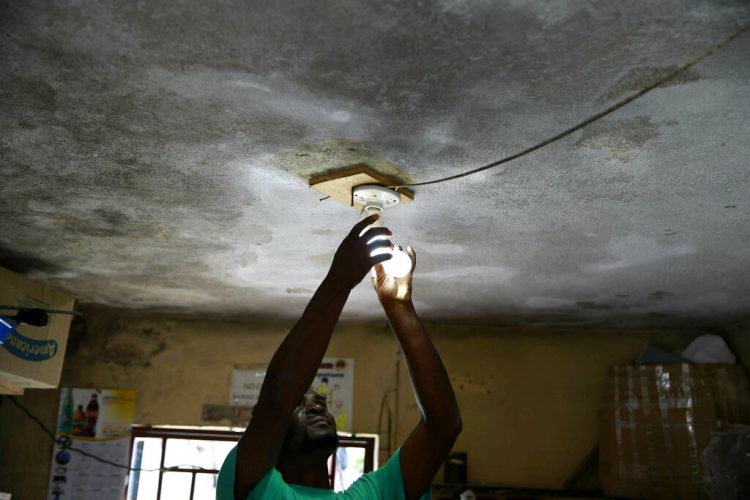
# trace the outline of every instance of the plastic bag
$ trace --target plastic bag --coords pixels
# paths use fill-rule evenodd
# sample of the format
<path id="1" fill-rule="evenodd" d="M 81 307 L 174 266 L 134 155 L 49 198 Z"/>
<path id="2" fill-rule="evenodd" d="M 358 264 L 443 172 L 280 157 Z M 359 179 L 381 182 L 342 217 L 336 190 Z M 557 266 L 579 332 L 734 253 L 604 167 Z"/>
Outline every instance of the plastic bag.
<path id="1" fill-rule="evenodd" d="M 697 363 L 718 363 L 735 364 L 735 357 L 727 345 L 721 337 L 716 335 L 704 335 L 696 338 L 681 354 L 684 358 Z"/>
<path id="2" fill-rule="evenodd" d="M 750 498 L 750 426 L 742 425 L 736 425 L 731 430 L 714 435 L 702 453 L 701 458 L 705 468 L 703 481 L 706 492 L 712 500 L 722 500 L 745 499 Z"/>
<path id="3" fill-rule="evenodd" d="M 476 500 L 476 496 L 474 492 L 470 489 L 467 489 L 460 494 L 460 500 Z"/>

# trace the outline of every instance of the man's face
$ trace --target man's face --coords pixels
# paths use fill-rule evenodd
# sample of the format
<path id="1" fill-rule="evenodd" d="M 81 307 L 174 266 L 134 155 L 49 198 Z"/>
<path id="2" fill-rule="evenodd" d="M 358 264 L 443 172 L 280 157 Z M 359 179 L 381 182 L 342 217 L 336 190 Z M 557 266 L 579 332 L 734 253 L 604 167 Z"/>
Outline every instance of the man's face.
<path id="1" fill-rule="evenodd" d="M 300 452 L 324 449 L 330 453 L 334 452 L 338 444 L 338 438 L 334 417 L 328 412 L 326 398 L 313 392 L 307 392 L 294 411 L 286 439 L 287 450 L 291 452 Z"/>

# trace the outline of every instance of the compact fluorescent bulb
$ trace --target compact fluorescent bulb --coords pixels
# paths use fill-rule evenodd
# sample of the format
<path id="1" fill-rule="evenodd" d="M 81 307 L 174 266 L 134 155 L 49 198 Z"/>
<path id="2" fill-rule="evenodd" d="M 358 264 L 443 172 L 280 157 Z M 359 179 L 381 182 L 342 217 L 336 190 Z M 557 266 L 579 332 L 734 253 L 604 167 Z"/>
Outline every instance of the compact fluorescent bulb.
<path id="1" fill-rule="evenodd" d="M 411 270 L 412 264 L 410 256 L 405 251 L 398 249 L 388 250 L 392 254 L 392 258 L 382 263 L 385 273 L 395 278 L 401 278 L 407 276 Z"/>
<path id="2" fill-rule="evenodd" d="M 353 188 L 353 197 L 355 201 L 364 205 L 363 213 L 363 217 L 368 217 L 374 214 L 379 214 L 380 218 L 373 224 L 364 230 L 366 231 L 370 227 L 379 227 L 383 225 L 382 220 L 384 208 L 398 205 L 400 200 L 399 195 L 395 191 L 381 186 L 366 185 Z M 407 253 L 402 250 L 382 248 L 372 252 L 371 256 L 387 253 L 392 254 L 392 258 L 382 263 L 385 273 L 395 278 L 400 278 L 408 275 L 411 270 L 412 264 L 411 259 Z M 370 242 L 380 239 L 389 239 L 385 236 L 380 236 L 373 238 Z"/>

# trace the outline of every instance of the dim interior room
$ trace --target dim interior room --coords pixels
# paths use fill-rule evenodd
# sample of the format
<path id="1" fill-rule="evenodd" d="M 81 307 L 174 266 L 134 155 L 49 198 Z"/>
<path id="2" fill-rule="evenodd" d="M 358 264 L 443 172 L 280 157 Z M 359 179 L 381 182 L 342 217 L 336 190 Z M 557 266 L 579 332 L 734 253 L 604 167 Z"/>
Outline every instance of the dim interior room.
<path id="1" fill-rule="evenodd" d="M 327 274 L 341 239 L 368 213 L 379 213 L 393 243 L 416 250 L 412 301 L 454 388 L 464 427 L 431 485 L 434 499 L 591 498 L 722 498 L 729 445 L 750 436 L 750 400 L 746 370 L 750 363 L 750 140 L 750 4 L 741 0 L 656 0 L 641 4 L 587 0 L 358 2 L 81 2 L 0 2 L 0 500 L 214 498 L 217 470 L 247 424 L 269 362 Z M 312 388 L 327 399 L 343 440 L 330 462 L 331 484 L 340 486 L 393 457 L 420 418 L 407 360 L 367 275 L 349 295 Z"/>
<path id="2" fill-rule="evenodd" d="M 646 345 L 671 351 L 685 346 L 695 336 L 707 333 L 705 329 L 631 329 L 428 324 L 427 328 L 452 378 L 465 427 L 454 448 L 467 454 L 467 477 L 470 482 L 521 488 L 561 490 L 597 445 L 599 410 L 610 366 L 631 364 Z M 234 425 L 227 419 L 209 423 L 202 418 L 204 404 L 226 405 L 233 366 L 251 363 L 266 363 L 293 323 L 273 320 L 219 320 L 151 315 L 119 310 L 86 310 L 84 322 L 72 325 L 60 387 L 134 388 L 137 400 L 135 422 L 140 425 L 207 426 Z M 388 453 L 388 428 L 378 420 L 384 396 L 389 398 L 389 410 L 399 420 L 392 422 L 392 443 L 401 444 L 419 417 L 407 373 L 386 323 L 344 323 L 337 327 L 327 356 L 355 358 L 353 432 L 367 433 L 380 432 L 382 454 Z M 4 487 L 18 492 L 19 498 L 45 498 L 52 454 L 52 442 L 35 423 L 7 401 L 2 404 L 2 431 L 4 447 L 2 473 Z M 20 401 L 52 428 L 58 411 L 59 390 L 27 390 Z M 720 332 L 733 340 L 734 352 L 750 360 L 750 347 L 738 341 L 749 334 L 750 323 Z M 582 487 L 597 491 L 596 477 Z M 435 481 L 443 484 L 442 472 Z"/>

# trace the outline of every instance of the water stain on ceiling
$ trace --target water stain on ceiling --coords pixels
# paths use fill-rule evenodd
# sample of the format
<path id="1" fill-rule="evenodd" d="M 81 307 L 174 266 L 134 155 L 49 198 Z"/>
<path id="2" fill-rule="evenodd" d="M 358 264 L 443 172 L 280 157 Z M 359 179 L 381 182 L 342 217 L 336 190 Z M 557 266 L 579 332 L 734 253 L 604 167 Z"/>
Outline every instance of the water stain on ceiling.
<path id="1" fill-rule="evenodd" d="M 84 304 L 189 314 L 225 314 L 294 319 L 326 273 L 337 244 L 359 217 L 358 212 L 307 187 L 310 177 L 362 162 L 405 185 L 445 178 L 494 162 L 549 138 L 682 67 L 750 23 L 750 5 L 739 0 L 654 1 L 642 6 L 585 0 L 486 2 L 348 3 L 203 3 L 192 0 L 173 4 L 18 2 L 0 4 L 0 264 L 70 292 Z M 745 318 L 750 310 L 747 215 L 750 97 L 750 33 L 744 32 L 711 55 L 624 107 L 543 148 L 501 166 L 452 181 L 415 187 L 415 201 L 384 214 L 398 244 L 411 244 L 419 254 L 414 294 L 424 318 L 436 322 L 716 326 Z M 382 320 L 366 279 L 352 294 L 343 318 L 358 321 Z"/>

